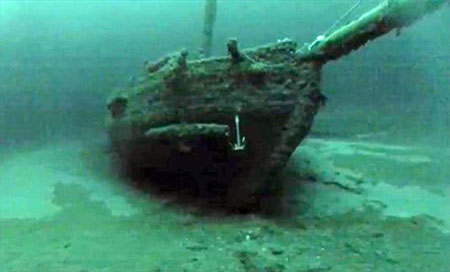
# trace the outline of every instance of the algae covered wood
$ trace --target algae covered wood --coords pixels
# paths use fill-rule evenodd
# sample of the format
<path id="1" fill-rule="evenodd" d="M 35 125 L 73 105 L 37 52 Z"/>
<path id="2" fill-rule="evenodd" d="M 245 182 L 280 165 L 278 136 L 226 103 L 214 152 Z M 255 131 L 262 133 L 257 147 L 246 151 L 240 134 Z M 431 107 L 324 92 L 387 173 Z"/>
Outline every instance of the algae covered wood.
<path id="1" fill-rule="evenodd" d="M 217 0 L 206 0 L 205 6 L 204 21 L 203 29 L 202 34 L 202 44 L 201 48 L 203 51 L 203 55 L 206 57 L 210 57 L 212 48 L 213 32 L 213 27 L 216 19 L 217 7 Z"/>
<path id="2" fill-rule="evenodd" d="M 152 173 L 177 173 L 199 182 L 210 191 L 223 185 L 232 204 L 241 205 L 253 204 L 265 196 L 278 191 L 281 184 L 276 177 L 285 166 L 294 150 L 308 134 L 318 109 L 326 102 L 320 91 L 320 77 L 322 65 L 330 60 L 336 59 L 358 48 L 370 40 L 387 33 L 393 29 L 407 26 L 427 13 L 436 10 L 450 0 L 400 0 L 384 2 L 355 21 L 337 30 L 319 41 L 299 49 L 296 42 L 288 39 L 251 49 L 240 50 L 236 39 L 230 39 L 227 44 L 228 56 L 189 60 L 187 50 L 163 57 L 158 61 L 146 63 L 144 74 L 133 87 L 115 90 L 107 102 L 108 112 L 106 123 L 112 146 L 131 172 L 137 169 L 151 169 Z"/>
<path id="3" fill-rule="evenodd" d="M 155 139 L 162 138 L 173 137 L 177 137 L 180 139 L 187 139 L 194 138 L 202 136 L 207 137 L 213 137 L 215 138 L 220 137 L 224 137 L 228 136 L 229 127 L 225 125 L 207 124 L 177 124 L 175 125 L 170 125 L 162 127 L 149 129 L 145 134 L 146 137 Z"/>
<path id="4" fill-rule="evenodd" d="M 317 46 L 308 49 L 303 47 L 302 51 L 305 58 L 313 58 L 324 62 L 337 59 L 364 45 L 369 41 L 386 34 L 393 30 L 397 30 L 399 34 L 402 28 L 409 26 L 426 15 L 439 9 L 446 4 L 450 4 L 450 0 L 386 0 L 373 9 L 359 17 L 359 18 L 340 28 L 320 40 L 317 40 Z"/>
<path id="5" fill-rule="evenodd" d="M 107 117 L 107 125 L 112 144 L 120 155 L 132 168 L 150 168 L 159 171 L 186 173 L 198 180 L 206 180 L 214 186 L 233 183 L 238 190 L 230 195 L 245 195 L 261 185 L 261 180 L 271 172 L 275 172 L 287 162 L 291 153 L 308 132 L 316 112 L 323 101 L 319 88 L 320 74 L 320 66 L 313 62 L 300 61 L 296 53 L 297 45 L 293 40 L 286 40 L 260 47 L 243 51 L 239 49 L 236 39 L 230 39 L 227 45 L 230 56 L 188 61 L 186 51 L 182 51 L 146 65 L 146 73 L 134 87 L 115 91 L 107 104 L 110 113 Z M 247 195 L 242 199 L 250 199 Z"/>

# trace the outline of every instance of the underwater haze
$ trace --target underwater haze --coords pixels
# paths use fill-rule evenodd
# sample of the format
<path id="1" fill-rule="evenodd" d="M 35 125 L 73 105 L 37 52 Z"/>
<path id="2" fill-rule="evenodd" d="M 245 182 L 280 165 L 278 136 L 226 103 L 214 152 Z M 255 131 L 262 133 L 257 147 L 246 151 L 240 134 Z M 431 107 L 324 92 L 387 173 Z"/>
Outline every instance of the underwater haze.
<path id="1" fill-rule="evenodd" d="M 394 31 L 337 60 L 323 65 L 320 89 L 327 100 L 316 116 L 309 135 L 294 152 L 282 177 L 287 188 L 280 201 L 282 208 L 277 214 L 268 216 L 255 212 L 243 214 L 200 207 L 192 200 L 180 202 L 155 190 L 144 189 L 124 174 L 115 154 L 110 148 L 105 123 L 108 96 L 116 89 L 131 87 L 144 72 L 144 64 L 185 48 L 193 59 L 201 47 L 205 0 L 176 0 L 116 1 L 0 0 L 0 272 L 55 271 L 408 271 L 446 272 L 450 267 L 450 4 L 405 28 L 397 35 Z M 236 37 L 241 48 L 251 48 L 289 38 L 301 45 L 312 42 L 329 28 L 356 3 L 361 3 L 338 27 L 356 18 L 379 4 L 382 0 L 217 0 L 217 16 L 213 29 L 212 56 L 227 56 L 227 39 Z"/>

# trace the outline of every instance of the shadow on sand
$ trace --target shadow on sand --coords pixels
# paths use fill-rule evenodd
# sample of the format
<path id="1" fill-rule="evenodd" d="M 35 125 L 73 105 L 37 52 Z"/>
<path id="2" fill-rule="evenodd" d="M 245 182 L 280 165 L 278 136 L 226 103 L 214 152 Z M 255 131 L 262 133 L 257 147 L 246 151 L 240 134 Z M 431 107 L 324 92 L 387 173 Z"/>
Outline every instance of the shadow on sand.
<path id="1" fill-rule="evenodd" d="M 301 199 L 302 183 L 314 181 L 311 177 L 301 177 L 289 168 L 281 173 L 272 184 L 277 184 L 276 188 L 257 189 L 253 192 L 241 192 L 247 198 L 243 202 L 240 191 L 242 187 L 236 184 L 229 175 L 220 175 L 220 171 L 206 173 L 190 172 L 165 171 L 128 166 L 116 158 L 115 164 L 122 172 L 122 179 L 128 186 L 157 200 L 178 208 L 188 210 L 204 216 L 219 215 L 225 216 L 244 215 L 252 214 L 272 218 L 289 218 L 306 204 Z"/>

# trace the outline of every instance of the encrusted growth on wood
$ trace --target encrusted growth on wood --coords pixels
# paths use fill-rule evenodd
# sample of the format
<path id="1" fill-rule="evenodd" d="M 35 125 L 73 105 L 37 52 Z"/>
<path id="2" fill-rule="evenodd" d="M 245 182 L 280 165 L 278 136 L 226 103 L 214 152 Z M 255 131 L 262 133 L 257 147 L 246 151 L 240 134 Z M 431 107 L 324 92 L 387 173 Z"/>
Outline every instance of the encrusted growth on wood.
<path id="1" fill-rule="evenodd" d="M 255 200 L 252 196 L 258 195 L 256 199 L 267 193 L 278 191 L 279 184 L 275 178 L 284 167 L 295 149 L 309 132 L 316 113 L 325 100 L 319 89 L 321 67 L 327 61 L 336 59 L 362 46 L 367 42 L 392 30 L 407 26 L 427 13 L 436 10 L 449 0 L 389 0 L 362 16 L 357 20 L 337 30 L 314 44 L 298 50 L 295 42 L 289 39 L 252 49 L 240 50 L 236 39 L 230 39 L 227 44 L 228 56 L 188 61 L 186 50 L 164 57 L 157 61 L 145 64 L 145 74 L 134 86 L 114 92 L 108 101 L 107 128 L 113 145 L 126 164 L 139 168 L 149 168 L 169 172 L 190 173 L 196 179 L 204 179 L 220 185 L 226 180 L 232 183 L 230 194 L 238 206 Z M 241 143 L 241 135 L 245 137 L 245 148 L 238 148 L 232 143 Z"/>
<path id="2" fill-rule="evenodd" d="M 449 4 L 450 0 L 386 0 L 378 6 L 364 14 L 359 18 L 340 28 L 328 35 L 310 50 L 306 46 L 298 52 L 305 59 L 313 59 L 325 62 L 337 59 L 359 48 L 372 40 L 388 33 L 393 30 L 399 30 L 412 24 L 426 15 L 439 9 L 445 4 Z"/>

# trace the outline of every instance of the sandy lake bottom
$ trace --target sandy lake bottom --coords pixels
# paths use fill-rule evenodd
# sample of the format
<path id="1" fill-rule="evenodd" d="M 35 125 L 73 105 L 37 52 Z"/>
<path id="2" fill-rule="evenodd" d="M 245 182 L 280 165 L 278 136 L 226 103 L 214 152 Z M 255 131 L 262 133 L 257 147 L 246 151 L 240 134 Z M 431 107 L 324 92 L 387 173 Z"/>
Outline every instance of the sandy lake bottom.
<path id="1" fill-rule="evenodd" d="M 156 271 L 411 271 L 448 271 L 450 264 L 450 162 L 447 158 L 450 151 L 432 147 L 387 144 L 369 139 L 335 139 L 309 137 L 296 151 L 285 174 L 287 191 L 281 200 L 283 209 L 278 216 L 267 217 L 258 214 L 234 215 L 211 211 L 206 212 L 189 205 L 180 205 L 163 197 L 138 190 L 122 179 L 110 162 L 111 157 L 100 144 L 82 141 L 61 141 L 4 147 L 0 160 L 0 271 L 22 272 L 29 271 Z"/>

